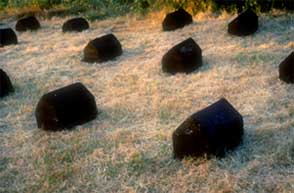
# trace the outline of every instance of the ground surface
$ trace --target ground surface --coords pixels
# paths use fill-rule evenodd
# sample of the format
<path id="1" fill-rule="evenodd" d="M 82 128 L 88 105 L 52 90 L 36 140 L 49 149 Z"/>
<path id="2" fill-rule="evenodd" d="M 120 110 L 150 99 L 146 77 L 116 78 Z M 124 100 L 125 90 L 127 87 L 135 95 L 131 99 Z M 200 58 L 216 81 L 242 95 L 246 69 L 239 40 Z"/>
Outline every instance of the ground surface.
<path id="1" fill-rule="evenodd" d="M 10 76 L 16 89 L 16 93 L 0 100 L 0 192 L 181 192 L 294 192 L 294 87 L 278 80 L 278 65 L 294 48 L 294 35 L 293 14 L 274 16 L 260 16 L 260 29 L 255 35 L 243 38 L 227 35 L 227 24 L 233 16 L 223 15 L 219 17 L 197 16 L 193 24 L 173 32 L 161 32 L 162 15 L 155 14 L 145 19 L 126 17 L 93 22 L 90 30 L 80 33 L 63 34 L 60 29 L 65 19 L 56 19 L 41 21 L 42 27 L 41 31 L 18 34 L 19 45 L 0 48 L 0 65 Z M 171 135 L 178 125 L 193 113 L 213 103 L 221 97 L 226 97 L 244 117 L 245 133 L 243 145 L 223 159 L 186 159 L 181 162 L 172 159 Z M 100 113 L 96 120 L 69 131 L 49 133 L 38 129 L 34 115 L 34 109 L 40 97 L 47 92 L 78 81 L 83 82 L 95 96 Z M 189 75 L 181 74 L 173 76 L 162 73 L 160 62 L 163 55 L 170 47 L 191 36 L 202 47 L 204 64 L 200 69 Z M 83 49 L 89 40 L 111 32 L 122 42 L 124 53 L 114 61 L 90 64 L 81 62 Z"/>

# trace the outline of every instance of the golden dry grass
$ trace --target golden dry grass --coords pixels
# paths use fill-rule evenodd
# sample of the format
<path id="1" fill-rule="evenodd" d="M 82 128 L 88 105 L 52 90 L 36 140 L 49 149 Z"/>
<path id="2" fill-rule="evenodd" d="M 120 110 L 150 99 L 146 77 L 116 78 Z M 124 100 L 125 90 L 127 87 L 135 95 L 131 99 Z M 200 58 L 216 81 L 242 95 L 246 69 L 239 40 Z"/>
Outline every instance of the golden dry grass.
<path id="1" fill-rule="evenodd" d="M 204 15 L 196 16 L 193 24 L 173 32 L 162 32 L 160 22 L 164 14 L 158 13 L 145 18 L 123 17 L 91 23 L 91 29 L 86 32 L 63 34 L 60 28 L 65 19 L 41 20 L 43 28 L 39 31 L 19 34 L 19 45 L 0 48 L 0 65 L 10 76 L 16 88 L 16 93 L 0 100 L 0 192 L 192 192 L 294 192 L 294 92 L 293 85 L 285 84 L 278 79 L 278 65 L 294 48 L 294 14 L 282 14 L 277 16 L 261 15 L 260 20 L 260 28 L 255 35 L 241 38 L 228 35 L 226 31 L 227 24 L 233 16 L 226 14 L 219 17 Z M 177 161 L 172 159 L 171 135 L 175 128 L 191 114 L 218 100 L 221 97 L 226 97 L 244 117 L 245 133 L 243 145 L 223 159 L 188 159 Z M 68 131 L 50 133 L 38 129 L 34 115 L 34 109 L 40 97 L 47 92 L 78 81 L 83 82 L 95 96 L 100 113 L 96 120 Z M 189 75 L 179 74 L 172 76 L 162 73 L 160 62 L 163 55 L 170 47 L 191 36 L 202 47 L 204 64 L 200 69 Z M 100 64 L 90 64 L 81 62 L 83 48 L 89 40 L 110 32 L 114 33 L 122 43 L 124 54 L 115 60 Z"/>

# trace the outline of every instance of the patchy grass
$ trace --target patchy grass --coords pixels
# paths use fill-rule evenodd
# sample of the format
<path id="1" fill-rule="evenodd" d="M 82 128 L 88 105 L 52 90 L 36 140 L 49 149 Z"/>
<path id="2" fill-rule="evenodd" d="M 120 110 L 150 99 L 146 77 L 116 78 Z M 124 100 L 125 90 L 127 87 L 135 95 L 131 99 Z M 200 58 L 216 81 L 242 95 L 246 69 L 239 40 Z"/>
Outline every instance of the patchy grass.
<path id="1" fill-rule="evenodd" d="M 294 49 L 293 14 L 264 15 L 260 16 L 260 27 L 257 33 L 251 36 L 241 38 L 227 35 L 226 26 L 233 16 L 225 13 L 217 17 L 211 14 L 199 14 L 194 17 L 195 22 L 191 25 L 173 32 L 161 32 L 161 22 L 164 16 L 164 11 L 139 18 L 128 16 L 93 22 L 90 30 L 79 33 L 61 33 L 61 26 L 67 18 L 61 19 L 41 20 L 42 28 L 39 32 L 27 32 L 18 34 L 20 44 L 0 48 L 0 65 L 11 77 L 16 89 L 15 94 L 0 100 L 0 192 L 235 192 L 294 192 L 294 174 L 294 107 L 292 103 L 294 96 L 293 87 L 278 80 L 278 64 Z M 244 141 L 242 145 L 223 159 L 189 158 L 179 161 L 172 159 L 172 145 L 171 136 L 176 127 L 190 115 L 219 99 L 225 96 L 244 117 L 245 129 Z M 100 114 L 96 120 L 68 131 L 50 133 L 38 129 L 34 115 L 35 106 L 42 95 L 47 92 L 81 80 L 96 97 L 97 104 Z M 173 76 L 162 73 L 160 63 L 163 54 L 174 45 L 190 36 L 202 47 L 204 64 L 200 69 L 189 75 L 179 74 Z M 110 32 L 114 33 L 122 43 L 124 54 L 115 60 L 99 64 L 90 64 L 81 62 L 83 49 L 89 40 Z M 8 24 L 13 26 L 15 21 Z"/>

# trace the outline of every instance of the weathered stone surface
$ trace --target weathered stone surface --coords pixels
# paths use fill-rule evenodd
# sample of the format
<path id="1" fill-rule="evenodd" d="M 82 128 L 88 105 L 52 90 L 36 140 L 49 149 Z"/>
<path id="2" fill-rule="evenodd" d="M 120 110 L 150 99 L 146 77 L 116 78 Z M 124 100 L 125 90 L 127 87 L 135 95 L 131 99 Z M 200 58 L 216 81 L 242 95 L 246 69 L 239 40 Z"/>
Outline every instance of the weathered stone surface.
<path id="1" fill-rule="evenodd" d="M 172 48 L 163 56 L 162 61 L 162 68 L 163 72 L 172 73 L 170 74 L 181 73 L 191 73 L 202 65 L 202 53 L 201 49 L 195 42 L 192 38 L 188 38 L 188 39 L 180 43 Z"/>
<path id="2" fill-rule="evenodd" d="M 292 51 L 292 52 L 285 60 L 280 63 L 279 68 L 279 78 L 285 82 L 288 83 L 294 83 L 294 51 Z"/>
<path id="3" fill-rule="evenodd" d="M 7 96 L 10 93 L 14 91 L 14 89 L 10 80 L 10 79 L 6 73 L 6 72 L 1 69 L 0 70 L 0 98 L 3 97 Z"/>
<path id="4" fill-rule="evenodd" d="M 18 42 L 17 37 L 15 33 L 11 28 L 5 27 L 0 27 L 0 47 L 13 44 L 17 44 Z"/>
<path id="5" fill-rule="evenodd" d="M 184 27 L 184 26 L 192 23 L 193 21 L 192 16 L 187 12 L 183 9 L 181 8 L 176 11 L 168 14 L 167 14 L 164 20 L 163 21 L 162 26 L 164 31 L 169 31 Z"/>
<path id="6" fill-rule="evenodd" d="M 33 16 L 28 16 L 30 17 L 26 17 L 18 20 L 15 27 L 16 31 L 22 32 L 30 30 L 31 31 L 38 30 L 41 26 L 38 20 Z"/>
<path id="7" fill-rule="evenodd" d="M 79 83 L 73 84 L 48 93 L 42 96 L 40 100 L 37 105 L 36 111 L 35 113 L 38 127 L 47 130 L 53 130 L 70 129 L 75 126 L 83 124 L 96 118 L 97 114 L 97 109 L 96 105 L 95 98 L 90 92 L 83 84 Z"/>
<path id="8" fill-rule="evenodd" d="M 228 150 L 232 150 L 241 143 L 243 134 L 243 118 L 226 99 L 223 98 L 215 103 L 196 113 L 191 116 L 186 120 L 174 131 L 173 136 L 173 143 L 174 157 L 181 159 L 187 156 L 201 156 L 205 154 L 209 155 L 224 156 L 227 149 Z"/>
<path id="9" fill-rule="evenodd" d="M 73 18 L 69 20 L 68 20 L 63 24 L 62 29 L 63 32 L 81 32 L 81 31 L 89 29 L 89 24 L 86 19 L 80 17 L 78 18 Z"/>
<path id="10" fill-rule="evenodd" d="M 90 41 L 84 49 L 84 56 L 83 61 L 88 62 L 103 62 L 114 59 L 116 57 L 121 55 L 122 53 L 122 48 L 120 43 L 116 37 L 112 34 L 108 34 L 108 35 L 103 36 Z"/>
<path id="11" fill-rule="evenodd" d="M 234 20 L 229 23 L 228 28 L 228 33 L 233 34 L 231 35 L 243 36 L 250 35 L 257 31 L 258 27 L 258 17 L 250 8 L 246 10 L 238 15 Z"/>

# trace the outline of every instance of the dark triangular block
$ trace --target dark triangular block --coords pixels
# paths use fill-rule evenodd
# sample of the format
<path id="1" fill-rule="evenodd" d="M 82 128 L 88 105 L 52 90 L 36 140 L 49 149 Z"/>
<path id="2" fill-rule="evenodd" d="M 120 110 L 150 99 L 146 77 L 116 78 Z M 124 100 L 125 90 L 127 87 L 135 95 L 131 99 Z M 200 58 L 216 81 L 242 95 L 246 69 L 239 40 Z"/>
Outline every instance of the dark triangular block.
<path id="1" fill-rule="evenodd" d="M 202 65 L 202 53 L 201 49 L 192 38 L 189 38 L 170 49 L 163 57 L 162 60 L 162 68 L 163 72 L 165 72 L 173 74 L 181 72 L 184 73 L 191 73 Z"/>
<path id="2" fill-rule="evenodd" d="M 84 18 L 78 17 L 80 18 L 75 18 L 68 20 L 63 24 L 62 29 L 63 32 L 80 32 L 84 30 L 89 29 L 89 23 Z"/>
<path id="3" fill-rule="evenodd" d="M 10 93 L 14 91 L 14 89 L 10 80 L 8 76 L 5 71 L 4 72 L 1 68 L 0 70 L 0 97 L 4 97 L 8 95 Z"/>
<path id="4" fill-rule="evenodd" d="M 83 124 L 96 118 L 97 114 L 97 109 L 96 105 L 95 98 L 90 92 L 83 84 L 79 83 L 73 84 L 48 93 L 42 96 L 39 102 L 38 102 L 35 115 L 37 120 L 38 127 L 47 130 L 54 130 L 69 129 L 77 125 Z"/>
<path id="5" fill-rule="evenodd" d="M 198 112 L 194 114 L 186 120 L 174 131 L 173 136 L 173 145 L 174 157 L 181 159 L 187 156 L 202 156 L 205 154 L 209 155 L 224 156 L 227 149 L 228 150 L 232 150 L 241 143 L 244 130 L 243 129 L 243 118 L 227 100 L 223 98 L 213 104 Z"/>
<path id="6" fill-rule="evenodd" d="M 39 22 L 34 16 L 30 16 L 28 17 L 23 18 L 19 20 L 18 20 L 15 27 L 16 31 L 22 32 L 30 30 L 30 31 L 37 30 L 41 27 Z"/>
<path id="7" fill-rule="evenodd" d="M 0 47 L 13 44 L 17 44 L 18 42 L 17 37 L 15 33 L 11 28 L 6 28 L 7 27 L 3 28 L 0 28 Z"/>
<path id="8" fill-rule="evenodd" d="M 122 48 L 120 43 L 116 37 L 112 34 L 108 34 L 108 35 L 103 36 L 90 41 L 84 49 L 84 56 L 83 61 L 88 62 L 102 62 L 110 60 L 122 54 Z"/>
<path id="9" fill-rule="evenodd" d="M 239 36 L 244 36 L 252 34 L 257 31 L 258 27 L 258 16 L 254 13 L 256 12 L 252 11 L 250 8 L 246 10 L 238 15 L 234 20 L 229 23 L 228 28 L 228 33 Z"/>
<path id="10" fill-rule="evenodd" d="M 174 12 L 167 14 L 162 24 L 163 30 L 166 31 L 176 30 L 176 29 L 184 27 L 184 26 L 192 23 L 193 21 L 192 16 L 187 12 L 183 9 L 181 8 Z"/>
<path id="11" fill-rule="evenodd" d="M 292 52 L 281 64 L 280 62 L 279 69 L 279 78 L 285 82 L 288 83 L 294 83 L 294 51 L 292 51 Z"/>

